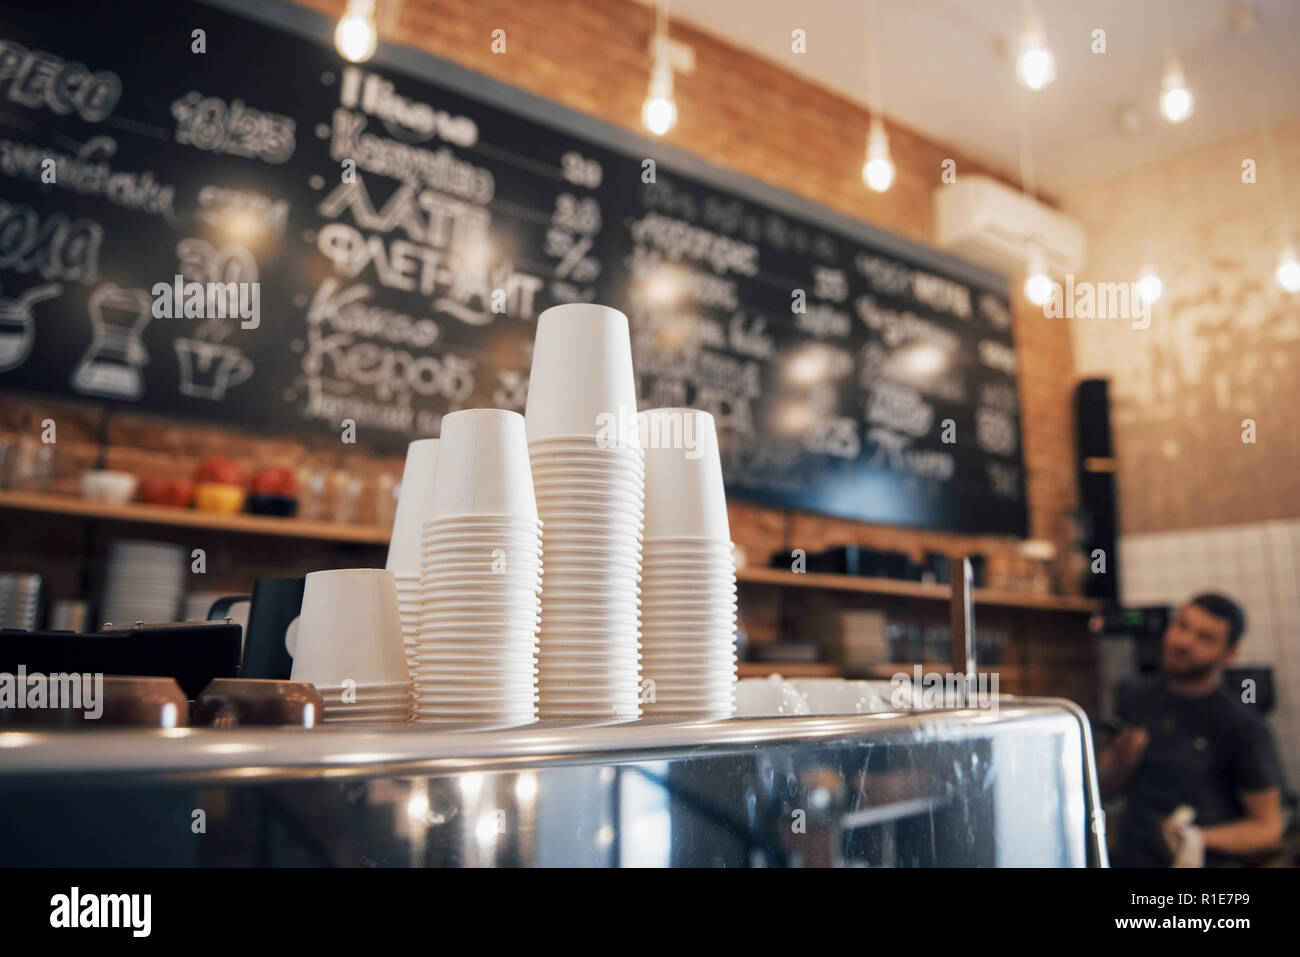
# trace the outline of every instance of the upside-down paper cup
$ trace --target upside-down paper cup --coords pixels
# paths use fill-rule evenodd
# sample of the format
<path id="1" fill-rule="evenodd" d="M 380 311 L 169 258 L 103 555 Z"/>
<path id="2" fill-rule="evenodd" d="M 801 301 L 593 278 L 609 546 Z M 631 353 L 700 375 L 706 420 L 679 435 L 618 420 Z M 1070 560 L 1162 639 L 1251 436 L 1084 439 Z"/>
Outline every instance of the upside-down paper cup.
<path id="1" fill-rule="evenodd" d="M 628 318 L 617 309 L 597 304 L 575 303 L 553 306 L 538 316 L 526 409 L 528 441 L 564 436 L 602 436 L 605 444 L 616 447 L 637 444 L 635 421 L 636 399 Z"/>
<path id="2" fill-rule="evenodd" d="M 472 409 L 454 412 L 444 416 L 428 519 L 432 523 L 478 516 L 537 519 L 533 489 L 524 420 L 518 413 L 497 409 Z"/>
<path id="3" fill-rule="evenodd" d="M 291 679 L 330 686 L 349 680 L 366 685 L 408 681 L 408 676 L 393 572 L 379 569 L 342 569 L 309 573 L 306 578 Z"/>
<path id="4" fill-rule="evenodd" d="M 646 459 L 645 539 L 650 542 L 666 538 L 688 537 L 718 543 L 731 541 L 720 456 L 713 417 L 707 412 L 683 408 L 662 408 L 641 412 L 638 417 Z"/>
<path id="5" fill-rule="evenodd" d="M 418 551 L 423 524 L 427 519 L 432 494 L 439 439 L 424 439 L 412 442 L 408 445 L 388 554 L 385 567 L 400 578 L 418 577 L 420 565 Z"/>

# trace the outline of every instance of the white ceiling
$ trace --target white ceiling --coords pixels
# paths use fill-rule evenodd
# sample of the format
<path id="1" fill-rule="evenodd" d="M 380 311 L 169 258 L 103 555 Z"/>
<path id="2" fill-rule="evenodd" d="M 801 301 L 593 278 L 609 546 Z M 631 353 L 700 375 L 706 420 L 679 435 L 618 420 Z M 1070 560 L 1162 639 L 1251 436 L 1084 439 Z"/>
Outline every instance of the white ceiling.
<path id="1" fill-rule="evenodd" d="M 1020 26 L 1022 0 L 670 0 L 670 15 L 758 54 L 864 105 L 868 103 L 867 28 L 873 2 L 878 8 L 880 70 L 884 112 L 891 119 L 1014 176 L 1018 170 L 1017 100 L 1024 100 L 1038 189 L 1057 196 L 1085 184 L 1262 130 L 1265 114 L 1273 123 L 1300 118 L 1300 1 L 1288 0 L 1037 0 L 1037 7 L 1057 63 L 1057 80 L 1043 91 L 1029 93 L 1016 84 L 1011 60 Z M 1157 106 L 1166 45 L 1180 56 L 1197 103 L 1194 117 L 1177 127 L 1161 120 Z M 1234 11 L 1254 11 L 1254 36 L 1246 37 L 1231 25 Z M 806 30 L 807 53 L 791 52 L 791 30 Z M 1106 30 L 1107 53 L 1091 53 L 1092 30 Z M 1137 131 L 1125 130 L 1119 114 L 1134 107 L 1141 122 Z"/>

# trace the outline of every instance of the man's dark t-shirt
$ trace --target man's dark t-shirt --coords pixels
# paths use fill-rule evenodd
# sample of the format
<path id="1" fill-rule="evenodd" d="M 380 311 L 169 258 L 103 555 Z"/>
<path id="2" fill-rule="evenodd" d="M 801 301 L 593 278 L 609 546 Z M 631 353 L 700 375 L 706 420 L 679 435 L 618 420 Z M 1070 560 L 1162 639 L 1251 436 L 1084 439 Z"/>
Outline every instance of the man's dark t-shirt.
<path id="1" fill-rule="evenodd" d="M 1150 740 L 1124 791 L 1127 800 L 1118 849 L 1112 864 L 1122 867 L 1165 867 L 1171 864 L 1161 836 L 1160 823 L 1178 806 L 1185 803 L 1196 809 L 1195 825 L 1204 827 L 1240 819 L 1245 813 L 1237 795 L 1280 787 L 1280 770 L 1271 734 L 1265 722 L 1223 685 L 1205 697 L 1182 697 L 1169 691 L 1162 676 L 1138 678 L 1117 689 L 1116 714 L 1125 724 L 1145 728 Z M 1207 850 L 1205 866 L 1234 866 L 1239 860 Z"/>

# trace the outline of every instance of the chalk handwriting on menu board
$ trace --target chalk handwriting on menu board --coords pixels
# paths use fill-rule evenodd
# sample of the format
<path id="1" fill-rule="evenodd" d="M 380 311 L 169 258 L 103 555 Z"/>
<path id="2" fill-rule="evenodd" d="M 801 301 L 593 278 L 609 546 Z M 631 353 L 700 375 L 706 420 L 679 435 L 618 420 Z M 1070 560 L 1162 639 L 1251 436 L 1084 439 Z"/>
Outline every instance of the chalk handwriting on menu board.
<path id="1" fill-rule="evenodd" d="M 0 13 L 0 387 L 60 392 L 191 416 L 335 432 L 351 419 L 361 440 L 386 449 L 437 431 L 444 412 L 472 406 L 524 408 L 536 317 L 557 302 L 606 302 L 629 313 L 642 407 L 686 404 L 711 411 L 720 427 L 728 487 L 737 495 L 867 520 L 991 532 L 1024 533 L 1025 509 L 1014 347 L 1004 284 L 968 283 L 836 225 L 812 205 L 762 202 L 717 174 L 663 157 L 646 173 L 659 147 L 620 135 L 577 134 L 566 119 L 543 123 L 426 58 L 439 83 L 376 64 L 348 65 L 324 42 L 328 21 L 299 8 L 272 9 L 276 26 L 213 6 L 143 0 L 126 17 L 109 5 L 86 3 L 72 32 L 64 12 L 37 4 Z M 200 13 L 207 50 L 193 53 L 190 35 Z"/>

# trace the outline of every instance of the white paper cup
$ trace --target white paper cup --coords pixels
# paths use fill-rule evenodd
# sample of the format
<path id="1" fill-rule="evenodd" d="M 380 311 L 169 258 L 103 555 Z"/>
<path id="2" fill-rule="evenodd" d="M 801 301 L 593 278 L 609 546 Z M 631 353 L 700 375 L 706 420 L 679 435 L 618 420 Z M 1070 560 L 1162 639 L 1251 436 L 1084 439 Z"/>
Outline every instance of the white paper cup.
<path id="1" fill-rule="evenodd" d="M 540 676 L 537 667 L 532 661 L 522 659 L 501 663 L 496 674 L 457 673 L 448 670 L 450 666 L 442 662 L 419 662 L 415 683 L 416 690 L 444 687 L 463 687 L 469 689 L 497 689 L 513 691 L 532 687 Z"/>
<path id="2" fill-rule="evenodd" d="M 408 445 L 387 559 L 385 567 L 399 576 L 419 574 L 418 545 L 423 524 L 428 518 L 436 465 L 439 439 L 424 439 L 412 442 Z"/>
<path id="3" fill-rule="evenodd" d="M 306 578 L 291 680 L 334 685 L 350 679 L 361 685 L 408 681 L 408 677 L 393 572 L 379 569 L 344 569 L 309 573 Z"/>
<path id="4" fill-rule="evenodd" d="M 426 526 L 419 548 L 422 552 L 435 547 L 457 547 L 465 549 L 488 548 L 502 545 L 519 546 L 539 546 L 541 541 L 541 531 L 539 523 L 533 522 L 531 527 L 514 527 L 483 528 L 472 530 L 451 530 Z"/>
<path id="5" fill-rule="evenodd" d="M 644 489 L 644 470 L 639 460 L 603 460 L 597 459 L 561 460 L 551 456 L 532 456 L 531 463 L 535 486 L 554 485 L 560 482 L 575 481 Z"/>
<path id="6" fill-rule="evenodd" d="M 724 593 L 733 596 L 737 589 L 734 575 L 724 572 L 701 570 L 690 573 L 681 572 L 667 573 L 661 567 L 643 560 L 642 566 L 643 590 L 671 595 L 676 592 L 682 592 L 687 595 L 707 593 L 711 596 Z"/>
<path id="7" fill-rule="evenodd" d="M 435 481 L 428 514 L 431 522 L 475 516 L 503 516 L 535 519 L 537 515 L 523 418 L 516 413 L 498 409 L 473 409 L 454 412 L 443 417 Z"/>
<path id="8" fill-rule="evenodd" d="M 367 693 L 387 693 L 400 691 L 410 685 L 408 680 L 390 682 L 368 683 L 362 683 L 358 682 L 351 685 L 335 684 L 315 684 L 316 689 L 323 694 L 334 691 L 341 692 L 350 688 L 358 694 Z"/>
<path id="9" fill-rule="evenodd" d="M 483 515 L 438 518 L 426 521 L 422 527 L 422 535 L 427 536 L 436 533 L 467 538 L 474 536 L 512 536 L 539 529 L 536 517 L 531 515 Z"/>
<path id="10" fill-rule="evenodd" d="M 583 504 L 598 507 L 605 511 L 612 505 L 633 510 L 639 509 L 644 501 L 644 494 L 640 491 L 631 491 L 618 489 L 596 488 L 576 482 L 566 482 L 553 488 L 544 487 L 538 491 L 539 509 L 542 503 L 551 504 Z"/>
<path id="11" fill-rule="evenodd" d="M 622 680 L 639 679 L 642 671 L 636 666 L 602 666 L 598 664 L 580 663 L 569 663 L 562 667 L 557 664 L 548 667 L 543 678 L 539 674 L 539 681 L 550 681 L 558 675 L 563 675 L 573 678 L 583 677 L 593 680 L 617 679 Z"/>
<path id="12" fill-rule="evenodd" d="M 419 554 L 422 559 L 426 554 L 434 552 L 491 554 L 497 548 L 521 549 L 535 555 L 541 555 L 541 537 L 539 532 L 535 531 L 530 533 L 522 532 L 516 534 L 461 536 L 437 534 L 425 538 L 419 545 Z"/>
<path id="13" fill-rule="evenodd" d="M 654 646 L 654 642 L 645 644 L 643 660 L 643 668 L 648 674 L 650 670 L 672 672 L 679 672 L 684 669 L 699 671 L 705 669 L 711 673 L 718 668 L 732 669 L 737 663 L 737 657 L 733 646 L 697 652 L 693 654 L 661 654 Z"/>
<path id="14" fill-rule="evenodd" d="M 591 613 L 590 605 L 572 596 L 563 596 L 547 602 L 547 613 L 554 616 L 574 615 L 583 616 Z M 619 613 L 635 616 L 639 615 L 640 599 L 627 602 L 627 609 Z"/>
<path id="15" fill-rule="evenodd" d="M 529 442 L 530 451 L 546 456 L 591 456 L 611 458 L 622 457 L 637 459 L 643 458 L 644 451 L 639 444 L 639 433 L 635 444 L 622 445 L 612 444 L 606 440 L 609 436 L 593 434 L 590 430 L 584 434 L 551 435 L 540 437 L 530 437 Z"/>
<path id="16" fill-rule="evenodd" d="M 427 681 L 434 676 L 450 682 L 471 685 L 496 686 L 508 681 L 521 680 L 532 680 L 538 673 L 537 666 L 531 662 L 514 662 L 507 673 L 495 662 L 485 662 L 472 665 L 463 660 L 443 660 L 441 656 L 422 656 L 415 659 L 419 680 Z"/>
<path id="17" fill-rule="evenodd" d="M 526 411 L 528 438 L 534 440 L 554 436 L 596 436 L 604 425 L 615 444 L 637 445 L 635 422 L 636 396 L 628 319 L 621 311 L 597 304 L 574 303 L 550 307 L 538 316 Z M 620 421 L 623 429 L 613 428 Z"/>
<path id="18" fill-rule="evenodd" d="M 647 538 L 643 538 L 643 549 L 646 554 L 670 568 L 685 563 L 717 565 L 721 567 L 734 567 L 734 558 L 731 542 L 720 543 L 699 539 L 689 542 L 678 540 L 671 542 Z"/>
<path id="19" fill-rule="evenodd" d="M 416 658 L 414 680 L 418 686 L 445 675 L 448 679 L 475 680 L 500 682 L 512 675 L 531 678 L 536 676 L 535 669 L 539 667 L 535 655 L 506 652 L 485 653 L 482 649 L 437 652 L 422 649 Z M 477 672 L 468 670 L 468 662 L 480 662 L 484 668 Z M 452 672 L 455 667 L 464 670 Z"/>
<path id="20" fill-rule="evenodd" d="M 713 417 L 705 411 L 679 408 L 646 410 L 637 416 L 646 453 L 646 537 L 697 537 L 729 542 L 730 534 L 720 457 Z"/>

